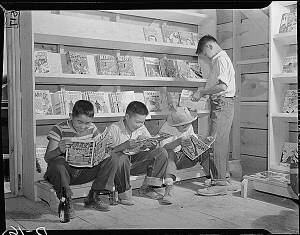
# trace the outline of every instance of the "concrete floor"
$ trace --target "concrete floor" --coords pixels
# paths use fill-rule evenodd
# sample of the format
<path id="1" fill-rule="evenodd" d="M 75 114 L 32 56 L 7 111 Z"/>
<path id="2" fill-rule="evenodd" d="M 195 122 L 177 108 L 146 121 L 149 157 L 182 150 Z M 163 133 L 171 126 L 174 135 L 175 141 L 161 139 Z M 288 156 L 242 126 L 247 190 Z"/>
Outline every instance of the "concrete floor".
<path id="1" fill-rule="evenodd" d="M 299 208 L 298 203 L 289 199 L 255 191 L 251 191 L 247 199 L 241 198 L 240 192 L 238 192 L 224 196 L 206 197 L 194 195 L 198 188 L 203 187 L 203 179 L 191 179 L 175 185 L 174 194 L 175 203 L 172 205 L 160 205 L 157 201 L 136 196 L 137 192 L 133 190 L 135 205 L 130 207 L 122 205 L 118 205 L 111 208 L 110 212 L 101 212 L 84 208 L 82 199 L 75 199 L 75 208 L 77 217 L 66 224 L 61 224 L 58 219 L 57 214 L 49 210 L 47 204 L 43 202 L 33 202 L 23 197 L 6 199 L 6 221 L 7 229 L 18 228 L 29 230 L 35 230 L 36 228 L 43 227 L 47 230 L 59 230 L 70 229 L 74 230 L 105 229 L 201 229 L 264 229 L 272 233 L 299 234 Z"/>

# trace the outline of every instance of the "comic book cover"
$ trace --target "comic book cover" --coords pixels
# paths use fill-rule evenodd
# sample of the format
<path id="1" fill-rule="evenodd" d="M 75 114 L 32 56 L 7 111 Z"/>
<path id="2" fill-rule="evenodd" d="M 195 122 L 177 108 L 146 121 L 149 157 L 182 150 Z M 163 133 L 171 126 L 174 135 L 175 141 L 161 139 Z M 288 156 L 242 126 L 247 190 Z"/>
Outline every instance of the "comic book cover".
<path id="1" fill-rule="evenodd" d="M 164 58 L 161 58 L 160 61 L 160 68 L 162 77 L 170 77 L 177 78 L 179 77 L 178 72 L 177 63 L 176 65 L 176 60 Z"/>
<path id="2" fill-rule="evenodd" d="M 64 100 L 64 96 L 63 91 L 56 91 L 58 92 L 51 93 L 51 99 L 53 110 L 53 114 L 56 115 L 64 115 L 66 114 Z"/>
<path id="3" fill-rule="evenodd" d="M 117 59 L 118 67 L 119 71 L 119 75 L 124 76 L 135 76 L 135 73 L 133 63 L 131 56 L 118 56 Z"/>
<path id="4" fill-rule="evenodd" d="M 64 104 L 66 115 L 68 115 L 73 112 L 72 111 L 73 107 L 76 102 L 77 101 L 82 99 L 82 92 L 80 91 L 63 91 L 64 97 Z"/>
<path id="5" fill-rule="evenodd" d="M 162 27 L 162 31 L 164 42 L 168 43 L 181 44 L 179 32 L 178 30 L 174 28 L 169 26 L 163 25 Z"/>
<path id="6" fill-rule="evenodd" d="M 191 76 L 191 70 L 188 62 L 184 60 L 176 60 L 177 70 L 178 68 L 178 74 L 179 78 L 184 79 L 182 80 L 186 80 L 190 78 Z"/>
<path id="7" fill-rule="evenodd" d="M 118 98 L 115 92 L 109 92 L 108 95 L 110 105 L 110 109 L 112 113 L 119 113 L 119 105 Z"/>
<path id="8" fill-rule="evenodd" d="M 160 28 L 156 27 L 143 27 L 144 34 L 145 40 L 145 41 L 154 42 L 163 42 L 162 33 Z"/>
<path id="9" fill-rule="evenodd" d="M 186 107 L 192 111 L 199 111 L 208 110 L 209 108 L 209 98 L 208 96 L 204 96 L 199 99 L 201 100 L 195 101 L 192 100 L 192 96 L 194 92 L 191 90 L 183 89 L 181 93 L 179 102 L 179 106 L 184 107 Z"/>
<path id="10" fill-rule="evenodd" d="M 298 111 L 298 97 L 297 90 L 287 90 L 284 100 L 282 111 L 282 112 L 287 113 L 297 113 Z"/>
<path id="11" fill-rule="evenodd" d="M 296 55 L 294 56 L 288 56 L 284 58 L 283 63 L 283 73 L 293 73 L 297 72 L 297 57 Z"/>
<path id="12" fill-rule="evenodd" d="M 108 95 L 108 93 L 106 92 L 102 92 L 98 91 L 98 92 L 91 91 L 87 91 L 88 99 L 94 106 L 95 114 L 95 116 L 100 115 L 106 113 L 111 113 L 110 106 Z"/>
<path id="13" fill-rule="evenodd" d="M 67 64 L 71 67 L 72 73 L 77 74 L 87 74 L 89 73 L 89 69 L 88 64 L 87 55 L 82 54 L 75 52 L 68 51 L 66 54 L 67 62 Z"/>
<path id="14" fill-rule="evenodd" d="M 144 57 L 145 68 L 146 72 L 146 76 L 151 77 L 159 77 L 161 76 L 160 71 L 159 60 L 158 58 L 148 57 Z"/>
<path id="15" fill-rule="evenodd" d="M 182 92 L 167 92 L 167 98 L 168 108 L 170 111 L 176 109 L 178 106 L 179 108 L 179 101 L 181 93 Z"/>
<path id="16" fill-rule="evenodd" d="M 193 78 L 201 78 L 199 79 L 203 78 L 203 75 L 201 67 L 199 63 L 195 62 L 189 62 L 190 71 L 192 79 Z"/>
<path id="17" fill-rule="evenodd" d="M 48 52 L 46 51 L 35 51 L 34 54 L 34 72 L 37 73 L 48 73 L 50 72 L 50 68 L 48 58 Z"/>
<path id="18" fill-rule="evenodd" d="M 290 12 L 288 15 L 287 26 L 287 30 L 285 31 L 290 32 L 296 31 L 297 27 L 297 11 L 293 11 L 295 12 Z"/>
<path id="19" fill-rule="evenodd" d="M 134 91 L 119 91 L 121 92 L 116 92 L 116 96 L 117 96 L 119 112 L 121 113 L 125 113 L 127 108 L 128 104 L 135 100 L 135 95 Z"/>
<path id="20" fill-rule="evenodd" d="M 36 114 L 41 115 L 49 115 L 53 114 L 52 107 L 51 96 L 49 90 L 35 90 L 35 110 Z"/>
<path id="21" fill-rule="evenodd" d="M 192 32 L 183 31 L 179 31 L 179 33 L 181 44 L 186 45 L 190 45 L 194 46 L 195 44 L 194 39 L 193 41 L 193 36 Z"/>
<path id="22" fill-rule="evenodd" d="M 297 163 L 298 163 L 298 145 L 299 144 L 290 142 L 287 142 L 283 143 L 281 155 L 280 165 L 286 166 L 289 167 L 292 162 Z"/>
<path id="23" fill-rule="evenodd" d="M 95 61 L 97 74 L 102 75 L 117 75 L 119 74 L 118 70 L 117 59 L 116 57 L 112 55 L 103 54 L 99 54 L 94 57 Z"/>
<path id="24" fill-rule="evenodd" d="M 289 13 L 285 13 L 282 15 L 279 31 L 279 33 L 282 33 L 287 32 L 287 27 L 289 15 Z"/>
<path id="25" fill-rule="evenodd" d="M 162 106 L 161 108 L 162 103 L 162 99 L 160 91 L 144 91 L 143 94 L 144 94 L 145 104 L 147 107 L 149 112 L 161 112 L 162 110 Z"/>

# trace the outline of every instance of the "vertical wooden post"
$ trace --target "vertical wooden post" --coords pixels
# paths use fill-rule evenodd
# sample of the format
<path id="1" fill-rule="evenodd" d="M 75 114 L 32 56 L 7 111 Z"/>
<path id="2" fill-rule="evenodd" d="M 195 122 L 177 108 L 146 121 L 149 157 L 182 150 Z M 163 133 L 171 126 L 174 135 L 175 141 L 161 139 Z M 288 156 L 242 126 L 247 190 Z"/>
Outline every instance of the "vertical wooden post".
<path id="1" fill-rule="evenodd" d="M 22 109 L 22 130 L 23 168 L 23 186 L 24 195 L 28 198 L 34 200 L 35 198 L 34 186 L 35 176 L 35 140 L 36 136 L 35 115 L 34 105 L 29 105 L 34 103 L 34 97 L 35 83 L 32 63 L 33 65 L 33 49 L 34 47 L 32 26 L 32 13 L 29 11 L 21 12 L 20 19 L 20 51 L 21 67 L 20 65 L 21 73 L 21 83 L 22 103 L 21 101 Z"/>

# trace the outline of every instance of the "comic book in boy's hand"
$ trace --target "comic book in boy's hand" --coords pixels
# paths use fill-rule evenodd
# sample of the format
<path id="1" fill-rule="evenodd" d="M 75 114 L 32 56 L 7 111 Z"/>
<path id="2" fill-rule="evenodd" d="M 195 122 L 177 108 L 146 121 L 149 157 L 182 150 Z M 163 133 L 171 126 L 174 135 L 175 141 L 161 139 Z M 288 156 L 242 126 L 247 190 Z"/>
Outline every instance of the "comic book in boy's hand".
<path id="1" fill-rule="evenodd" d="M 192 135 L 191 137 L 184 141 L 183 142 L 181 145 L 182 146 L 182 150 L 186 155 L 188 157 L 192 160 L 194 160 L 210 148 L 211 148 L 212 143 L 215 141 L 215 138 L 209 138 L 211 139 L 205 138 L 204 138 L 199 135 L 196 137 Z"/>
<path id="2" fill-rule="evenodd" d="M 66 149 L 66 160 L 71 166 L 78 167 L 94 167 L 102 161 L 110 156 L 109 151 L 110 153 L 111 147 L 110 149 L 111 143 L 111 138 L 108 134 L 107 127 L 104 132 L 98 135 L 91 140 L 82 140 L 78 138 L 70 138 L 71 144 L 67 144 Z"/>
<path id="3" fill-rule="evenodd" d="M 123 152 L 128 155 L 133 155 L 138 153 L 142 151 L 149 151 L 150 149 L 150 148 L 155 146 L 161 141 L 172 136 L 172 135 L 165 133 L 159 133 L 158 135 L 148 138 L 140 140 L 138 139 L 137 138 L 136 142 L 138 146 L 134 148 L 129 149 L 125 149 Z"/>

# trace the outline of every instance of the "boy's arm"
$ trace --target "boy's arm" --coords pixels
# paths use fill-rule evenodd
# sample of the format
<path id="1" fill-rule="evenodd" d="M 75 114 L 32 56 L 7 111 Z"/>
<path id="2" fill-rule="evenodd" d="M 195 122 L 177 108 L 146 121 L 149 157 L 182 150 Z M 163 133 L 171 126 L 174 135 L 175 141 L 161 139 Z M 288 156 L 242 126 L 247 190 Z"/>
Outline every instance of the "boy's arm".
<path id="1" fill-rule="evenodd" d="M 61 143 L 59 147 L 59 142 L 53 139 L 49 139 L 49 140 L 47 148 L 44 159 L 48 163 L 53 159 L 54 159 L 59 156 L 63 154 L 64 153 L 61 145 Z"/>

